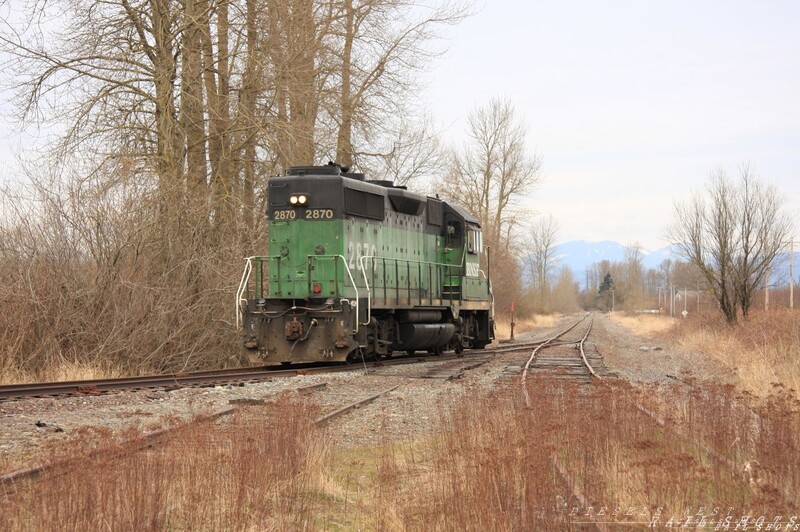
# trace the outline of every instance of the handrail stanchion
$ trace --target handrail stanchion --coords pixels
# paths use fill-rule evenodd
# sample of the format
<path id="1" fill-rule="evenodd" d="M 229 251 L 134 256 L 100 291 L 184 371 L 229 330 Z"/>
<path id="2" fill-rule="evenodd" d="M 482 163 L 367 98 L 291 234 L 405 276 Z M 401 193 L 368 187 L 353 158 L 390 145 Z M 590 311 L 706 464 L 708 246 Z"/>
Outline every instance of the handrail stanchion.
<path id="1" fill-rule="evenodd" d="M 252 269 L 252 259 L 256 257 L 247 257 L 245 260 L 245 266 L 235 297 L 235 316 L 236 330 L 240 331 L 242 327 L 241 310 L 241 304 L 243 300 L 246 305 L 247 300 L 244 296 Z"/>
<path id="2" fill-rule="evenodd" d="M 354 290 L 356 298 L 356 303 L 355 307 L 356 311 L 355 318 L 355 328 L 353 332 L 354 335 L 357 334 L 359 327 L 359 298 L 358 289 L 351 272 L 346 259 L 343 255 L 332 255 L 333 258 L 341 259 L 345 267 L 345 271 L 349 278 Z"/>

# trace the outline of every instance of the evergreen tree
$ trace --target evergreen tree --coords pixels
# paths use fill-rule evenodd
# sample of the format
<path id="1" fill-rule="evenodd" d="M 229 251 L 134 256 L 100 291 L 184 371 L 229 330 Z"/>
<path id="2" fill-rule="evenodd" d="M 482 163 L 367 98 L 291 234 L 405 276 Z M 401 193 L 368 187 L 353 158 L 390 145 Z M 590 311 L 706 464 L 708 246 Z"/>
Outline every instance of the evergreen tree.
<path id="1" fill-rule="evenodd" d="M 610 273 L 607 273 L 603 279 L 603 280 L 599 287 L 598 293 L 603 293 L 610 290 L 614 288 L 614 282 Z"/>

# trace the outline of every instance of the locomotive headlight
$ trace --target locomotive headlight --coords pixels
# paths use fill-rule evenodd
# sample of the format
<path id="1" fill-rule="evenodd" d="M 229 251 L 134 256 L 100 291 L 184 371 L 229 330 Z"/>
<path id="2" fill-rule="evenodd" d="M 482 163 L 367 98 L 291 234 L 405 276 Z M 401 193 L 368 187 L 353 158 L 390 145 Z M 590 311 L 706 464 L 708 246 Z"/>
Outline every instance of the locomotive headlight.
<path id="1" fill-rule="evenodd" d="M 289 201 L 292 206 L 303 206 L 307 204 L 308 200 L 307 195 L 303 194 L 298 194 L 296 195 L 290 195 Z"/>

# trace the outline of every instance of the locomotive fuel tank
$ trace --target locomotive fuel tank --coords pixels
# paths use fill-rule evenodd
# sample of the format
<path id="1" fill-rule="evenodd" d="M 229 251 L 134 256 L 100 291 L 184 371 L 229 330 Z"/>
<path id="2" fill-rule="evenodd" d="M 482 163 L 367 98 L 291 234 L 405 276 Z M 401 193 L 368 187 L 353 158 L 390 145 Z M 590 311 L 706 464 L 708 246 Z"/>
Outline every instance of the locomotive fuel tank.
<path id="1" fill-rule="evenodd" d="M 400 340 L 396 347 L 399 350 L 405 350 L 434 349 L 443 347 L 449 344 L 456 332 L 456 325 L 452 323 L 420 324 L 421 323 L 404 323 L 399 326 Z"/>

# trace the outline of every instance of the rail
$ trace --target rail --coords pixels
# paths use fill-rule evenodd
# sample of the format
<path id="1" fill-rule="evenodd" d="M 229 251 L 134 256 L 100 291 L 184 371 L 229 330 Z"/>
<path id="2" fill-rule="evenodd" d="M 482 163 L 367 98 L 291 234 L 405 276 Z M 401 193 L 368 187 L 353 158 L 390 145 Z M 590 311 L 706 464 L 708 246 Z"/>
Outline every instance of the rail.
<path id="1" fill-rule="evenodd" d="M 545 340 L 533 350 L 529 358 L 523 368 L 522 375 L 520 381 L 527 408 L 532 407 L 531 400 L 527 389 L 527 385 L 526 381 L 531 365 L 534 361 L 539 351 L 553 345 L 553 342 L 568 332 L 572 330 L 589 317 L 589 312 L 579 320 L 565 329 L 550 337 Z M 588 336 L 592 321 L 590 321 L 590 326 L 586 333 L 580 341 L 581 346 Z M 582 361 L 591 369 L 587 361 L 582 351 Z M 594 371 L 590 369 L 591 373 L 597 376 Z"/>

